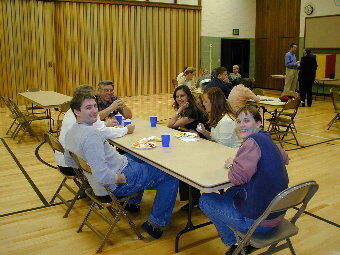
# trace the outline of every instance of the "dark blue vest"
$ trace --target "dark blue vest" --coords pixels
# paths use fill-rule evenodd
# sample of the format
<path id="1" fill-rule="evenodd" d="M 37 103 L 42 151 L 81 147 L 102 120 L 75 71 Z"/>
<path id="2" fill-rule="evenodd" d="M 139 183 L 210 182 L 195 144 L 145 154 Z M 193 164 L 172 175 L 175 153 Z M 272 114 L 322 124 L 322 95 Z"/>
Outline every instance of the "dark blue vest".
<path id="1" fill-rule="evenodd" d="M 254 139 L 261 151 L 261 156 L 257 165 L 257 170 L 249 182 L 234 188 L 236 188 L 240 190 L 234 198 L 234 204 L 238 211 L 248 218 L 253 219 L 257 219 L 265 210 L 276 195 L 288 187 L 288 176 L 281 153 L 277 146 L 271 138 L 268 132 L 261 130 L 260 132 L 253 134 L 248 137 Z M 266 219 L 272 219 L 284 213 L 275 213 L 269 215 Z"/>

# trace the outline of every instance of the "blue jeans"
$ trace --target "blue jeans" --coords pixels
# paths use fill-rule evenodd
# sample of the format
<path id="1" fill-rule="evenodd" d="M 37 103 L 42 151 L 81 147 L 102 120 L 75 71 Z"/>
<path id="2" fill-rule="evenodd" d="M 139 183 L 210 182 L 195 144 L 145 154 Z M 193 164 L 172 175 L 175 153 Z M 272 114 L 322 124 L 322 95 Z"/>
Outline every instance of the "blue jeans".
<path id="1" fill-rule="evenodd" d="M 153 166 L 138 159 L 131 155 L 126 155 L 128 159 L 128 164 L 123 171 L 126 177 L 126 183 L 118 184 L 117 188 L 114 190 L 114 194 L 118 196 L 128 196 L 144 190 L 155 190 L 157 191 L 150 216 L 149 215 L 149 220 L 160 226 L 164 226 L 169 224 L 171 216 L 175 203 L 178 190 L 178 180 L 175 178 L 165 173 Z M 140 196 L 133 202 L 140 201 L 142 196 Z"/>
<path id="2" fill-rule="evenodd" d="M 227 190 L 224 194 L 210 193 L 203 194 L 200 198 L 199 203 L 200 208 L 205 214 L 214 224 L 222 240 L 222 242 L 228 246 L 230 246 L 236 243 L 236 239 L 233 231 L 227 227 L 227 225 L 232 227 L 242 232 L 247 232 L 253 224 L 255 220 L 247 218 L 240 213 L 233 205 L 233 198 L 238 189 L 234 189 Z M 263 234 L 271 230 L 273 227 L 265 227 L 259 226 L 255 231 L 256 234 Z"/>

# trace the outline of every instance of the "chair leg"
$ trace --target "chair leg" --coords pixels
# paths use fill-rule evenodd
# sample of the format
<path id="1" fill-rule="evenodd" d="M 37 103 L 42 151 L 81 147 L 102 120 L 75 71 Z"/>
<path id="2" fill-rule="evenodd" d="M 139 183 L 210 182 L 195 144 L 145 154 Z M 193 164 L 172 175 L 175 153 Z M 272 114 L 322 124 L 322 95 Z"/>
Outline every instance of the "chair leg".
<path id="1" fill-rule="evenodd" d="M 16 121 L 15 118 L 12 123 L 8 129 L 6 133 L 6 135 L 8 135 Z"/>
<path id="2" fill-rule="evenodd" d="M 291 242 L 289 238 L 285 240 L 287 241 L 287 242 L 292 254 L 295 255 L 296 255 L 295 251 Z"/>
<path id="3" fill-rule="evenodd" d="M 69 213 L 73 207 L 75 203 L 79 197 L 81 193 L 82 191 L 83 193 L 83 189 L 81 188 L 80 187 L 78 191 L 69 205 L 69 206 L 66 211 L 63 217 L 63 218 L 67 218 Z"/>
<path id="4" fill-rule="evenodd" d="M 57 196 L 57 195 L 60 191 L 67 179 L 65 176 L 63 180 L 61 183 L 53 196 L 50 202 L 48 203 L 52 204 Z"/>
<path id="5" fill-rule="evenodd" d="M 111 234 L 116 224 L 119 220 L 121 215 L 122 215 L 123 211 L 121 210 L 119 210 L 117 214 L 111 209 L 113 208 L 107 207 L 107 209 L 114 218 L 113 222 L 111 223 L 109 228 L 104 237 L 99 247 L 96 252 L 97 253 L 103 252 L 102 251 L 103 247 L 106 241 Z M 115 215 L 117 216 L 114 216 Z"/>
<path id="6" fill-rule="evenodd" d="M 144 237 L 137 228 L 136 226 L 130 218 L 125 211 L 122 211 L 122 215 L 129 224 L 132 229 L 141 241 L 142 239 L 143 241 Z"/>
<path id="7" fill-rule="evenodd" d="M 93 202 L 90 207 L 90 208 L 83 221 L 79 228 L 78 227 L 77 233 L 82 232 L 82 229 L 87 221 L 92 211 L 94 206 L 95 206 L 95 203 Z"/>
<path id="8" fill-rule="evenodd" d="M 328 124 L 329 127 L 326 129 L 329 130 L 334 123 L 335 121 L 339 119 L 339 115 L 338 115 L 334 116 L 334 117 Z"/>
<path id="9" fill-rule="evenodd" d="M 292 128 L 293 127 L 290 127 L 292 134 L 293 135 L 296 142 L 297 146 L 300 146 L 295 134 Z"/>

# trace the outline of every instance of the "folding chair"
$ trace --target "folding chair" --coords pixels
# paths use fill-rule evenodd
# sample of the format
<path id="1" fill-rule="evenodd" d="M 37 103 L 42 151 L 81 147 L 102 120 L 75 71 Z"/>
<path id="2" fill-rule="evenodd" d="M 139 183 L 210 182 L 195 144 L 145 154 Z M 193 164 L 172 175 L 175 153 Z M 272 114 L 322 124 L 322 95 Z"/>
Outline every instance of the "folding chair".
<path id="1" fill-rule="evenodd" d="M 255 88 L 251 91 L 256 95 L 264 96 L 264 92 L 263 89 L 257 88 Z"/>
<path id="2" fill-rule="evenodd" d="M 8 116 L 10 117 L 14 120 L 13 121 L 10 126 L 6 132 L 6 136 L 7 135 L 11 132 L 12 132 L 12 134 L 11 136 L 12 138 L 15 132 L 18 127 L 19 124 L 17 120 L 17 116 L 14 111 L 12 106 L 11 105 L 10 101 L 6 98 L 2 96 L 0 96 L 0 99 L 4 102 L 6 106 L 10 111 L 11 114 Z M 13 125 L 14 127 L 16 124 L 16 127 L 14 129 L 14 131 L 12 131 Z"/>
<path id="3" fill-rule="evenodd" d="M 50 204 L 53 204 L 56 198 L 59 198 L 67 208 L 67 209 L 63 217 L 67 218 L 76 201 L 84 191 L 86 187 L 86 183 L 79 179 L 74 169 L 67 167 L 58 166 L 57 168 L 64 178 L 51 199 Z M 54 152 L 59 151 L 57 152 L 64 153 L 64 150 L 58 139 L 49 132 L 46 132 L 44 135 L 45 139 L 48 143 Z M 61 195 L 60 192 L 64 186 L 68 190 L 73 194 L 73 198 L 70 202 Z M 69 180 L 71 180 L 77 185 L 78 189 L 76 190 L 66 183 Z"/>
<path id="4" fill-rule="evenodd" d="M 243 233 L 229 226 L 228 226 L 234 233 L 239 245 L 232 255 L 242 254 L 245 255 L 243 248 L 249 244 L 256 248 L 260 248 L 269 247 L 267 251 L 260 254 L 272 254 L 287 248 L 289 248 L 292 254 L 296 254 L 291 241 L 290 238 L 298 234 L 299 229 L 296 225 L 296 221 L 305 210 L 309 201 L 314 195 L 318 189 L 318 184 L 314 181 L 309 181 L 294 186 L 287 189 L 278 194 L 272 201 L 262 215 L 256 220 L 247 233 Z M 261 222 L 267 218 L 269 214 L 277 212 L 284 212 L 289 209 L 298 207 L 296 206 L 300 206 L 296 213 L 290 221 L 283 219 L 279 226 L 276 227 L 272 230 L 265 234 L 258 235 L 253 233 L 261 223 Z M 286 242 L 278 246 L 278 243 L 285 240 Z"/>
<path id="5" fill-rule="evenodd" d="M 124 209 L 130 199 L 138 195 L 139 193 L 129 196 L 120 198 L 115 196 L 108 186 L 109 185 L 104 184 L 104 187 L 109 194 L 106 196 L 96 196 L 91 188 L 87 188 L 85 192 L 92 201 L 90 208 L 82 223 L 77 232 L 81 232 L 84 225 L 88 226 L 101 240 L 100 245 L 96 252 L 99 253 L 101 252 L 105 243 L 112 232 L 117 222 L 123 217 L 128 223 L 139 239 L 144 239 L 144 238 L 136 227 L 132 220 L 129 217 Z M 109 228 L 105 234 L 100 231 L 93 226 L 88 220 L 90 215 L 92 211 L 95 213 L 107 223 L 109 224 Z M 91 168 L 87 164 L 83 159 L 74 154 L 75 153 L 70 152 L 71 157 L 74 159 L 79 166 L 81 172 L 89 174 L 92 174 Z M 113 219 L 111 219 L 105 215 L 99 210 L 105 207 Z"/>
<path id="6" fill-rule="evenodd" d="M 59 115 L 58 113 L 57 122 L 57 130 L 60 131 L 62 123 L 61 115 L 65 115 L 65 114 L 70 108 L 70 102 L 67 102 L 63 104 L 58 107 Z"/>
<path id="7" fill-rule="evenodd" d="M 282 147 L 282 142 L 284 138 L 288 133 L 292 133 L 297 145 L 299 146 L 299 144 L 295 134 L 296 130 L 296 128 L 294 128 L 295 124 L 295 119 L 294 121 L 296 114 L 297 114 L 300 103 L 300 99 L 298 98 L 297 98 L 289 100 L 282 108 L 281 111 L 277 112 L 277 111 L 271 113 L 272 117 L 266 120 L 270 122 L 268 129 L 271 135 L 276 137 Z"/>
<path id="8" fill-rule="evenodd" d="M 15 139 L 15 138 L 19 133 L 22 129 L 23 132 L 21 136 L 18 141 L 18 143 L 20 143 L 23 137 L 26 132 L 30 133 L 30 135 L 34 137 L 39 141 L 38 137 L 33 130 L 30 124 L 34 121 L 47 119 L 47 117 L 45 116 L 37 116 L 28 114 L 24 114 L 19 108 L 15 102 L 8 98 L 7 100 L 9 107 L 11 110 L 14 116 L 15 121 L 17 122 L 17 126 L 16 128 L 12 134 L 12 138 Z"/>
<path id="9" fill-rule="evenodd" d="M 336 114 L 328 124 L 328 126 L 327 130 L 329 130 L 334 123 L 340 119 L 340 92 L 333 88 L 330 89 L 332 101 L 334 108 L 335 115 Z"/>
<path id="10" fill-rule="evenodd" d="M 174 91 L 178 85 L 178 83 L 177 79 L 172 79 L 171 82 L 172 86 L 172 90 L 170 91 Z"/>

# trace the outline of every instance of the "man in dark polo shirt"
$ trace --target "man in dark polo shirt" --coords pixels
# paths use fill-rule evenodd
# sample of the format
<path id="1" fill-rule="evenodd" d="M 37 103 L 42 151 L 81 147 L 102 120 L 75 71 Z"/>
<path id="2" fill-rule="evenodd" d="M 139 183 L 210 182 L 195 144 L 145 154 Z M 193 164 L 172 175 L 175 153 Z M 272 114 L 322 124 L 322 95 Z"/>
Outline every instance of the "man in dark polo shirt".
<path id="1" fill-rule="evenodd" d="M 98 84 L 98 93 L 96 96 L 96 101 L 99 113 L 100 119 L 103 120 L 107 117 L 113 117 L 117 114 L 120 113 L 124 118 L 128 119 L 132 118 L 132 114 L 131 111 L 121 99 L 113 94 L 114 90 L 114 86 L 113 82 L 108 80 L 103 80 L 105 81 L 100 81 Z"/>

